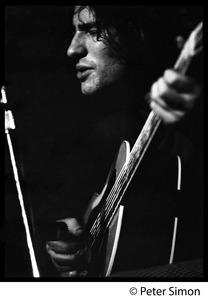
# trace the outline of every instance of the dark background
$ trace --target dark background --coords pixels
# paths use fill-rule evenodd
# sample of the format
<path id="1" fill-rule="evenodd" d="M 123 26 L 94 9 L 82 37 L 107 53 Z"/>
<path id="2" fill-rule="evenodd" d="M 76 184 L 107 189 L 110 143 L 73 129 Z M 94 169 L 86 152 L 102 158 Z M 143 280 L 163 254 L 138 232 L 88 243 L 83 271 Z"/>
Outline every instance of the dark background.
<path id="1" fill-rule="evenodd" d="M 75 78 L 73 71 L 66 53 L 72 35 L 70 11 L 67 6 L 5 6 L 5 82 L 9 107 L 12 111 L 15 119 L 16 129 L 11 133 L 27 207 L 29 216 L 33 205 L 37 206 L 38 188 L 44 183 L 50 190 L 58 188 L 64 176 L 73 176 L 63 168 L 65 155 L 77 150 L 81 146 L 87 135 L 87 126 L 89 117 L 86 113 L 88 106 L 86 99 L 79 93 L 79 84 Z M 202 18 L 203 12 L 203 6 L 147 6 L 143 23 L 146 39 L 148 61 L 152 71 L 146 76 L 149 80 L 143 84 L 148 86 L 157 78 L 166 67 L 171 67 L 176 59 L 178 53 L 175 41 L 175 37 L 180 34 L 186 37 Z M 2 236 L 5 259 L 4 275 L 6 278 L 31 277 L 32 275 L 21 214 L 6 141 L 5 144 L 5 218 L 2 225 Z"/>

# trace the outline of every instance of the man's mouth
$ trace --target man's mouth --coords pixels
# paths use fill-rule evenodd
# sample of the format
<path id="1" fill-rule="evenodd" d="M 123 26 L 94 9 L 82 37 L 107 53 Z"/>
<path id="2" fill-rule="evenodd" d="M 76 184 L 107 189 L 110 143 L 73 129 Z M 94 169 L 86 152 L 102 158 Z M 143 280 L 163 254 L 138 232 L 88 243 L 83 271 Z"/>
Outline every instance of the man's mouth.
<path id="1" fill-rule="evenodd" d="M 93 68 L 91 68 L 87 66 L 78 65 L 76 66 L 77 72 L 77 78 L 80 80 L 85 80 L 88 75 L 93 71 Z"/>

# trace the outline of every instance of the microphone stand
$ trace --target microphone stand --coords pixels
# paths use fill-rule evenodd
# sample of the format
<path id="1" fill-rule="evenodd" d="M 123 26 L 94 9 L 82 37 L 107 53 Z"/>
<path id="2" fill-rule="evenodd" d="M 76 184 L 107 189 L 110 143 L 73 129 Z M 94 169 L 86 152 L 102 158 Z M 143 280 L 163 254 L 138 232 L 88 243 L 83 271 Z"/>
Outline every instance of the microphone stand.
<path id="1" fill-rule="evenodd" d="M 32 269 L 33 275 L 33 277 L 40 277 L 40 275 L 37 264 L 35 256 L 35 254 L 31 237 L 30 232 L 28 221 L 25 208 L 24 205 L 23 195 L 21 189 L 15 158 L 12 144 L 9 132 L 9 130 L 13 130 L 15 129 L 15 125 L 13 116 L 11 110 L 6 110 L 5 108 L 5 132 L 9 149 L 10 157 L 16 185 L 18 196 L 19 202 L 21 207 L 21 211 L 24 225 L 25 227 L 27 244 L 29 251 Z M 1 104 L 7 104 L 7 100 L 6 95 L 5 88 L 4 85 L 1 89 L 2 98 L 1 99 Z"/>

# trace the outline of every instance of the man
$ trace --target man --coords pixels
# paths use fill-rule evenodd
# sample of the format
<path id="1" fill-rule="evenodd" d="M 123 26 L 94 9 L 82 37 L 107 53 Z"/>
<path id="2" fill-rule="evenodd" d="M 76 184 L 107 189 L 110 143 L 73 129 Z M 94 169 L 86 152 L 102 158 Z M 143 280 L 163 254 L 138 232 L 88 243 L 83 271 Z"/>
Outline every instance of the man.
<path id="1" fill-rule="evenodd" d="M 92 188 L 84 192 L 80 186 L 81 191 L 77 191 L 77 199 L 71 199 L 69 194 L 67 201 L 80 203 L 73 209 L 68 209 L 56 219 L 67 225 L 67 232 L 65 237 L 58 236 L 56 240 L 51 240 L 46 243 L 46 249 L 56 270 L 63 276 L 85 276 L 91 263 L 91 254 L 88 245 L 91 238 L 82 221 L 85 209 L 90 201 L 89 195 L 95 189 L 100 189 L 109 165 L 109 160 L 113 161 L 115 151 L 123 139 L 128 139 L 132 146 L 144 123 L 147 113 L 143 114 L 142 110 L 146 104 L 137 103 L 140 94 L 141 76 L 143 68 L 143 33 L 134 26 L 134 20 L 128 18 L 133 12 L 121 7 L 88 7 L 76 6 L 74 10 L 73 21 L 75 32 L 66 54 L 75 62 L 76 74 L 81 86 L 81 91 L 86 97 L 91 96 L 93 100 L 93 105 L 102 107 L 100 116 L 102 120 L 95 129 L 86 146 L 91 156 L 86 156 L 86 165 L 89 173 L 82 172 L 80 182 L 91 182 Z M 189 238 L 192 231 L 191 222 L 186 223 L 187 216 L 183 215 L 190 192 L 186 185 L 180 196 L 176 195 L 176 188 L 171 187 L 175 177 L 176 153 L 181 150 L 182 165 L 187 166 L 186 175 L 193 168 L 188 165 L 191 151 L 183 149 L 185 145 L 189 148 L 189 142 L 183 142 L 178 130 L 185 134 L 190 124 L 189 119 L 201 96 L 201 86 L 192 79 L 173 70 L 166 70 L 163 75 L 151 86 L 149 101 L 150 108 L 162 119 L 163 123 L 158 135 L 142 164 L 140 172 L 137 172 L 124 201 L 126 209 L 120 245 L 115 263 L 115 271 L 144 268 L 168 263 L 166 234 L 172 232 L 173 217 L 181 214 L 179 221 L 187 230 Z M 178 252 L 178 260 L 186 260 L 201 257 L 201 249 L 194 245 L 192 251 L 184 253 L 189 246 Z M 93 153 L 92 144 L 99 149 L 99 143 L 105 147 L 99 152 Z M 201 211 L 197 209 L 196 236 L 200 227 L 198 223 Z M 191 199 L 190 207 L 186 208 L 189 213 L 193 208 L 193 204 Z M 96 173 L 92 174 L 97 167 L 102 174 L 98 180 L 100 174 Z M 195 179 L 190 175 L 189 183 L 191 186 Z M 122 22 L 128 24 L 123 28 Z M 141 198 L 138 204 L 138 196 Z M 164 231 L 165 226 L 168 230 Z M 83 205 L 79 204 L 83 201 Z"/>

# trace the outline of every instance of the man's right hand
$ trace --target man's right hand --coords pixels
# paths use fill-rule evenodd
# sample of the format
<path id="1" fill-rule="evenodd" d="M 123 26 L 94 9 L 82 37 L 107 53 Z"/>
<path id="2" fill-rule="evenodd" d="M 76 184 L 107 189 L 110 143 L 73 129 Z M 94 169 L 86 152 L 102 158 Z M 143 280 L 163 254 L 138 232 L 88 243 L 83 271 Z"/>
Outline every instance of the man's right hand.
<path id="1" fill-rule="evenodd" d="M 57 222 L 65 226 L 66 226 L 67 230 L 64 238 L 61 237 L 61 233 L 59 232 L 56 240 L 51 241 L 47 241 L 46 246 L 46 251 L 50 256 L 53 263 L 57 271 L 60 272 L 60 276 L 64 277 L 68 277 L 87 276 L 87 268 L 89 263 L 90 257 L 85 230 L 78 220 L 74 218 L 67 218 L 57 221 Z"/>

